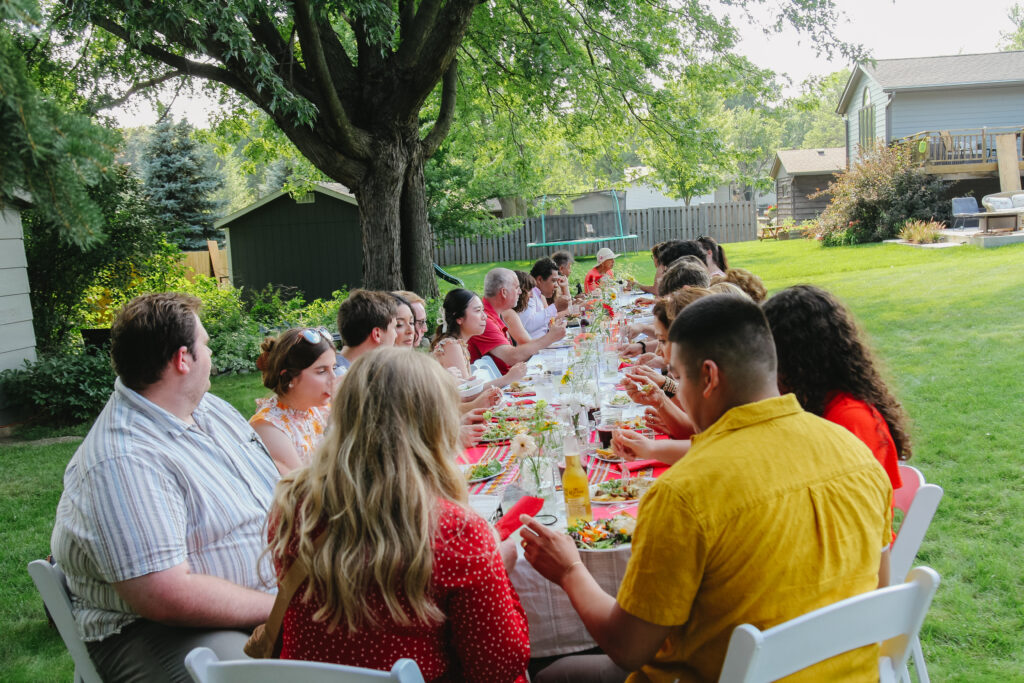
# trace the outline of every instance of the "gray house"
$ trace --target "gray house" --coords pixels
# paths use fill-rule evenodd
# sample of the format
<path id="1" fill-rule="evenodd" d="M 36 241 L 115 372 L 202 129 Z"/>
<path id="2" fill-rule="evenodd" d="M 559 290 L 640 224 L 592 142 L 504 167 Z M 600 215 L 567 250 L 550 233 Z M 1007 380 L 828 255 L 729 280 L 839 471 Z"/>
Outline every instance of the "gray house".
<path id="1" fill-rule="evenodd" d="M 23 230 L 20 214 L 20 210 L 29 206 L 27 196 L 22 196 L 6 201 L 0 210 L 0 370 L 4 370 L 23 367 L 26 360 L 36 361 L 36 344 L 33 327 Z M 0 426 L 14 418 L 17 411 L 8 407 L 2 393 L 0 393 Z"/>
<path id="2" fill-rule="evenodd" d="M 229 273 L 233 286 L 260 289 L 269 284 L 298 288 L 306 298 L 329 298 L 335 289 L 360 287 L 362 280 L 362 242 L 357 201 L 347 188 L 337 183 L 318 183 L 298 202 L 287 192 L 281 191 L 270 195 L 216 222 L 214 226 L 225 231 Z"/>
<path id="3" fill-rule="evenodd" d="M 808 196 L 815 193 L 820 189 L 825 189 L 835 178 L 838 173 L 846 168 L 846 147 L 792 150 L 781 150 L 777 153 L 769 174 L 775 182 L 777 201 L 777 219 L 779 223 L 791 218 L 796 222 L 815 219 L 829 203 L 830 197 L 826 195 L 812 200 Z"/>
<path id="4" fill-rule="evenodd" d="M 997 178 L 1000 160 L 1012 174 L 1015 165 L 1018 183 L 1022 165 L 1020 133 L 1024 126 L 1024 51 L 899 59 L 885 59 L 858 64 L 853 70 L 836 110 L 846 121 L 847 161 L 855 160 L 862 149 L 899 140 L 909 141 L 929 172 L 944 175 L 954 180 Z"/>

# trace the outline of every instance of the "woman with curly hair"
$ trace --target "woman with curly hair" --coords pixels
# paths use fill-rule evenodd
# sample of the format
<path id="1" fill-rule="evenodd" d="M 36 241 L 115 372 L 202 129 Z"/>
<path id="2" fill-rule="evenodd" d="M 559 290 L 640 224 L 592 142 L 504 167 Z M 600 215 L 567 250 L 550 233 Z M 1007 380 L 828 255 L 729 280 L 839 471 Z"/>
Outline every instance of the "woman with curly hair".
<path id="1" fill-rule="evenodd" d="M 804 409 L 847 428 L 868 446 L 885 469 L 895 490 L 902 485 L 898 464 L 912 455 L 905 412 L 880 375 L 874 355 L 868 347 L 851 313 L 839 300 L 827 291 L 808 285 L 798 285 L 779 292 L 762 305 L 771 328 L 778 358 L 778 383 L 781 391 L 794 393 Z"/>
<path id="2" fill-rule="evenodd" d="M 427 681 L 525 682 L 529 645 L 527 618 L 505 570 L 515 557 L 514 541 L 499 545 L 495 531 L 469 507 L 465 477 L 454 462 L 460 452 L 458 394 L 443 368 L 423 354 L 382 347 L 358 358 L 345 376 L 332 409 L 333 428 L 315 453 L 311 464 L 280 479 L 269 518 L 269 553 L 281 577 L 298 561 L 309 576 L 296 590 L 282 618 L 280 658 L 323 661 L 388 671 L 398 658 L 413 658 Z"/>

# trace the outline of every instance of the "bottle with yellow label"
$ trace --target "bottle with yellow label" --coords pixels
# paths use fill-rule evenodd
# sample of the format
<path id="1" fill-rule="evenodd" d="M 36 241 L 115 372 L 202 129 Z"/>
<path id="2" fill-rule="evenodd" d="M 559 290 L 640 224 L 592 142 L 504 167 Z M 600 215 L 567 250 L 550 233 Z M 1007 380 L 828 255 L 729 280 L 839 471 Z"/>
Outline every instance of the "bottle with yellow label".
<path id="1" fill-rule="evenodd" d="M 582 521 L 592 521 L 592 516 L 589 483 L 581 464 L 579 443 L 575 435 L 570 433 L 565 440 L 563 449 L 565 457 L 566 467 L 562 479 L 562 483 L 566 509 L 567 525 L 572 526 Z"/>

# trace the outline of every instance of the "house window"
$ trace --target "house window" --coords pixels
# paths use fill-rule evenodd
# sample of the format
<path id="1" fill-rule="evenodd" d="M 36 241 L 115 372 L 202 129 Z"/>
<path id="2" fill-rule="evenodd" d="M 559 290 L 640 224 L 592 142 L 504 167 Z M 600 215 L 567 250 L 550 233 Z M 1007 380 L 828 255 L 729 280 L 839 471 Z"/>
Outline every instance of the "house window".
<path id="1" fill-rule="evenodd" d="M 785 198 L 790 196 L 790 192 L 792 183 L 792 179 L 787 179 L 783 180 L 780 180 L 778 184 L 778 198 L 780 199 Z"/>
<path id="2" fill-rule="evenodd" d="M 867 151 L 873 148 L 875 143 L 875 110 L 871 103 L 870 93 L 867 87 L 863 90 L 862 105 L 858 115 L 859 127 L 859 145 L 862 151 Z"/>

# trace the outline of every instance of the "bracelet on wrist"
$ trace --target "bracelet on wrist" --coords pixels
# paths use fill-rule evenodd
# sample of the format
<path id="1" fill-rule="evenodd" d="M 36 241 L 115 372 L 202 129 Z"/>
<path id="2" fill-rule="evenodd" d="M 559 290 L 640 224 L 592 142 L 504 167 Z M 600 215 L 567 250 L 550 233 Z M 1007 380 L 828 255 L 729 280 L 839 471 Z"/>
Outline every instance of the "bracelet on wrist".
<path id="1" fill-rule="evenodd" d="M 645 341 L 642 340 L 638 342 L 641 347 L 642 351 L 641 350 L 642 355 L 647 353 L 647 349 Z"/>
<path id="2" fill-rule="evenodd" d="M 581 560 L 577 560 L 568 566 L 564 571 L 559 581 L 560 585 L 565 579 L 572 571 L 576 566 L 581 566 L 584 564 Z"/>

